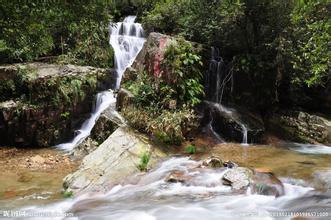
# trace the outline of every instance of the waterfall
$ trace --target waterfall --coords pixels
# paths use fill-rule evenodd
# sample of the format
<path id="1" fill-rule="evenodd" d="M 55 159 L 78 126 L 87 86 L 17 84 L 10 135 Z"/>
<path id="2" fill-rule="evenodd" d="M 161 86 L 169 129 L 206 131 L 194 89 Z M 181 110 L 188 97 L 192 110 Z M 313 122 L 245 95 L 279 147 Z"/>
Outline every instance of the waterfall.
<path id="1" fill-rule="evenodd" d="M 248 132 L 247 127 L 243 124 L 241 124 L 243 136 L 242 145 L 248 145 Z"/>
<path id="2" fill-rule="evenodd" d="M 129 16 L 125 18 L 123 22 L 118 22 L 117 24 L 110 27 L 110 43 L 114 50 L 115 58 L 115 67 L 117 75 L 116 86 L 114 87 L 119 88 L 122 77 L 124 72 L 127 67 L 131 65 L 134 60 L 139 52 L 142 48 L 145 41 L 144 35 L 144 31 L 141 24 L 135 22 L 136 16 Z"/>
<path id="3" fill-rule="evenodd" d="M 233 115 L 231 111 L 225 107 L 222 103 L 225 90 L 228 83 L 233 80 L 231 71 L 226 72 L 225 64 L 220 54 L 220 49 L 213 47 L 211 47 L 211 57 L 209 63 L 209 68 L 205 78 L 205 88 L 206 98 L 208 101 L 208 103 L 213 103 L 217 110 L 221 112 L 225 112 L 229 115 Z M 248 128 L 239 120 L 232 118 L 241 126 L 243 135 L 242 142 L 243 145 L 248 145 Z M 211 129 L 214 134 L 216 133 L 211 126 Z M 213 120 L 211 118 L 211 123 Z"/>
<path id="4" fill-rule="evenodd" d="M 220 91 L 221 89 L 221 79 L 223 78 L 224 74 L 224 63 L 222 57 L 220 56 L 220 52 L 218 48 L 211 47 L 211 52 L 211 59 L 210 59 L 208 72 L 206 78 L 206 85 L 205 83 L 206 91 L 206 96 L 209 101 L 212 101 L 217 103 L 221 103 Z"/>
<path id="5" fill-rule="evenodd" d="M 117 75 L 115 88 L 119 88 L 122 77 L 124 72 L 127 67 L 131 65 L 134 60 L 139 52 L 142 48 L 145 41 L 144 36 L 144 32 L 142 26 L 138 23 L 134 23 L 136 16 L 129 16 L 124 19 L 124 21 L 110 26 L 110 43 L 114 50 L 115 62 L 115 68 Z M 97 94 L 95 106 L 90 118 L 85 121 L 79 130 L 75 131 L 76 135 L 70 142 L 57 145 L 58 148 L 69 151 L 84 141 L 90 134 L 96 122 L 103 111 L 112 105 L 115 108 L 116 99 L 112 91 L 105 91 Z"/>

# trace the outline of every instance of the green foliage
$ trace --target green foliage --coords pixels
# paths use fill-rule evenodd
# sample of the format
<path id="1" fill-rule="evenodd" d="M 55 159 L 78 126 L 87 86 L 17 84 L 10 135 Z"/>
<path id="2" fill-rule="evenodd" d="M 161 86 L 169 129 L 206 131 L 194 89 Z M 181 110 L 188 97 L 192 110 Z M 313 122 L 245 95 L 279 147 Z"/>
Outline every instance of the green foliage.
<path id="1" fill-rule="evenodd" d="M 39 1 L 35 2 L 29 1 L 22 2 L 18 4 L 12 1 L 6 0 L 1 3 L 0 8 L 1 15 L 0 20 L 0 63 L 6 62 L 29 61 L 34 60 L 42 56 L 62 55 L 60 61 L 94 66 L 107 67 L 112 65 L 113 53 L 108 44 L 108 25 L 112 18 L 110 15 L 115 8 L 113 1 L 92 1 L 82 2 L 77 0 L 71 1 L 47 1 L 49 2 Z"/>
<path id="2" fill-rule="evenodd" d="M 66 112 L 61 113 L 60 117 L 61 115 L 61 118 L 65 119 L 65 120 L 70 118 L 70 112 L 66 111 Z"/>
<path id="3" fill-rule="evenodd" d="M 196 147 L 195 146 L 191 144 L 191 145 L 186 146 L 185 149 L 186 153 L 191 154 L 195 154 L 196 152 Z"/>
<path id="4" fill-rule="evenodd" d="M 300 97 L 305 87 L 314 87 L 318 90 L 330 83 L 330 14 L 330 0 L 309 0 L 305 1 L 299 0 L 292 1 L 284 0 L 273 1 L 267 0 L 213 0 L 209 1 L 193 0 L 184 0 L 180 1 L 169 0 L 156 2 L 151 10 L 146 11 L 143 20 L 144 26 L 150 30 L 156 30 L 161 32 L 180 35 L 191 41 L 199 42 L 220 48 L 224 59 L 230 66 L 229 71 L 243 79 L 247 80 L 252 94 L 248 99 L 240 93 L 235 101 L 241 104 L 249 102 L 262 111 L 272 107 L 281 102 L 291 98 L 287 92 L 292 91 L 296 94 L 292 97 Z"/>
<path id="5" fill-rule="evenodd" d="M 149 152 L 145 152 L 141 154 L 140 158 L 140 162 L 137 166 L 138 169 L 143 172 L 146 171 L 147 171 L 148 165 L 150 161 L 151 155 Z"/>
<path id="6" fill-rule="evenodd" d="M 181 38 L 171 42 L 167 47 L 164 56 L 163 66 L 169 73 L 173 73 L 170 77 L 173 84 L 174 82 L 173 88 L 176 92 L 178 96 L 178 101 L 186 104 L 190 106 L 194 106 L 200 103 L 202 98 L 204 94 L 204 89 L 202 83 L 202 76 L 201 69 L 202 65 L 201 57 L 197 53 L 191 43 L 187 42 Z"/>
<path id="7" fill-rule="evenodd" d="M 293 75 L 291 77 L 293 81 L 292 82 L 296 84 L 307 84 L 308 86 L 325 85 L 330 78 L 331 52 L 330 48 L 331 36 L 330 2 L 326 0 L 322 0 L 314 1 L 310 0 L 300 2 L 297 4 L 291 15 L 291 20 L 292 24 L 289 28 L 290 35 L 286 45 L 286 50 L 290 56 L 294 71 Z"/>
<path id="8" fill-rule="evenodd" d="M 186 42 L 181 38 L 167 46 L 161 68 L 165 71 L 165 76 L 156 77 L 149 75 L 146 71 L 139 74 L 135 81 L 127 82 L 124 86 L 134 94 L 134 106 L 129 106 L 121 111 L 124 116 L 134 128 L 152 135 L 156 137 L 163 142 L 167 144 L 174 144 L 178 145 L 184 140 L 188 133 L 197 127 L 197 117 L 192 108 L 200 103 L 204 93 L 203 92 L 201 68 L 202 64 L 201 59 L 196 50 L 190 43 Z"/>
<path id="9" fill-rule="evenodd" d="M 128 121 L 131 126 L 142 132 L 148 133 L 154 136 L 164 143 L 169 144 L 173 144 L 178 145 L 185 140 L 185 136 L 194 129 L 198 127 L 197 118 L 193 110 L 185 108 L 176 110 L 160 109 L 149 107 L 144 107 L 140 106 L 138 107 L 130 106 L 120 111 L 123 115 Z"/>
<path id="10" fill-rule="evenodd" d="M 63 197 L 66 198 L 72 198 L 74 195 L 72 191 L 64 191 L 63 193 Z"/>
<path id="11" fill-rule="evenodd" d="M 186 11 L 184 6 L 187 1 L 179 0 L 175 1 L 169 0 L 165 1 L 162 1 L 155 3 L 153 10 L 151 12 L 147 12 L 143 19 L 145 25 L 144 25 L 146 29 L 152 31 L 150 30 L 161 32 L 171 33 L 175 33 L 179 31 L 180 30 L 181 22 L 181 18 L 182 18 Z"/>

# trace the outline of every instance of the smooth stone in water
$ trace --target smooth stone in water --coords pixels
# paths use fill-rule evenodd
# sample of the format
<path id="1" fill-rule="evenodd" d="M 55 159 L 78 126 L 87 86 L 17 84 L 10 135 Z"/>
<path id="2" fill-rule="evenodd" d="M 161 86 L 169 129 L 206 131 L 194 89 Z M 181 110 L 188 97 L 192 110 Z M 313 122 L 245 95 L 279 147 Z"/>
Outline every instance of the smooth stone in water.
<path id="1" fill-rule="evenodd" d="M 222 180 L 223 184 L 232 186 L 232 189 L 237 190 L 239 190 L 246 189 L 249 185 L 252 179 L 253 175 L 253 171 L 247 168 L 243 167 L 239 167 L 231 169 L 230 169 L 223 175 Z"/>
<path id="2" fill-rule="evenodd" d="M 206 159 L 202 162 L 202 166 L 214 168 L 218 168 L 223 167 L 223 163 L 221 159 L 217 157 L 210 157 Z"/>

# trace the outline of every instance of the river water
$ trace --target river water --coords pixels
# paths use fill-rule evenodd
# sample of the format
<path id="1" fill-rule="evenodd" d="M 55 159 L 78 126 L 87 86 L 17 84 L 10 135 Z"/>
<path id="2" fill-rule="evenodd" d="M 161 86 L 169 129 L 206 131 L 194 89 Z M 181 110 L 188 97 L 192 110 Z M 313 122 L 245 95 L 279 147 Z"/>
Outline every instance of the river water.
<path id="1" fill-rule="evenodd" d="M 273 171 L 283 182 L 285 189 L 285 195 L 278 197 L 252 194 L 249 189 L 244 193 L 233 192 L 229 186 L 222 185 L 220 180 L 227 168 L 199 170 L 194 168 L 199 166 L 199 162 L 188 157 L 172 157 L 159 164 L 156 168 L 145 174 L 136 175 L 137 182 L 114 186 L 107 194 L 85 194 L 73 199 L 69 199 L 56 203 L 27 207 L 20 209 L 29 212 L 50 212 L 71 213 L 75 216 L 68 219 L 109 219 L 138 220 L 193 219 L 216 219 L 290 219 L 299 213 L 303 215 L 323 215 L 316 219 L 330 219 L 324 215 L 331 215 L 331 193 L 315 189 L 312 172 L 331 167 L 331 155 L 305 154 L 293 151 L 284 147 L 260 146 L 243 146 L 239 144 L 221 144 L 201 154 L 196 154 L 196 158 L 203 158 L 208 155 L 221 156 L 225 159 L 231 158 L 242 166 L 267 168 Z M 169 183 L 164 180 L 172 171 L 180 171 L 191 177 L 190 183 Z M 277 214 L 285 216 L 275 218 Z M 245 150 L 245 157 L 242 156 Z"/>

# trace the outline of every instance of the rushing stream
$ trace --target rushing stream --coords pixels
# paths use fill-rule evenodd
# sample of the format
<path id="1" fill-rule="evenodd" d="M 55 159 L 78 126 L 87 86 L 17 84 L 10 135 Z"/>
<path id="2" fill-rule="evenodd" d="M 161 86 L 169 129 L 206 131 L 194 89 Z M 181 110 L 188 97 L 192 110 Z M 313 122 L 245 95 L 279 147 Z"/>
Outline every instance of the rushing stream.
<path id="1" fill-rule="evenodd" d="M 114 187 L 105 195 L 92 194 L 83 195 L 74 199 L 42 207 L 30 207 L 23 209 L 28 212 L 31 211 L 43 212 L 52 211 L 73 213 L 76 219 L 98 219 L 149 220 L 188 219 L 195 220 L 207 219 L 211 220 L 216 219 L 263 219 L 272 219 L 273 216 L 280 213 L 319 211 L 325 215 L 330 211 L 331 199 L 315 191 L 310 187 L 306 187 L 284 179 L 285 195 L 277 198 L 270 196 L 259 195 L 250 193 L 250 190 L 243 194 L 234 193 L 229 186 L 222 185 L 220 181 L 227 168 L 209 169 L 202 171 L 198 169 L 194 169 L 199 163 L 183 156 L 180 158 L 171 158 L 164 162 L 156 169 L 142 176 L 135 184 L 119 185 Z M 182 171 L 186 175 L 191 177 L 190 184 L 180 183 L 168 183 L 163 179 L 173 171 Z M 279 219 L 290 219 L 290 217 L 283 217 Z"/>
<path id="2" fill-rule="evenodd" d="M 118 89 L 124 72 L 127 67 L 131 65 L 137 55 L 142 48 L 145 41 L 143 28 L 140 23 L 135 23 L 136 16 L 127 16 L 123 22 L 119 22 L 110 26 L 110 44 L 114 50 L 115 64 L 115 68 L 117 75 L 115 88 Z M 79 130 L 76 131 L 76 135 L 70 142 L 61 144 L 56 147 L 68 151 L 72 150 L 76 146 L 85 140 L 89 135 L 101 113 L 111 105 L 115 106 L 116 99 L 112 91 L 105 91 L 97 94 L 96 101 L 93 112 L 91 114 L 90 118 L 85 121 Z"/>

